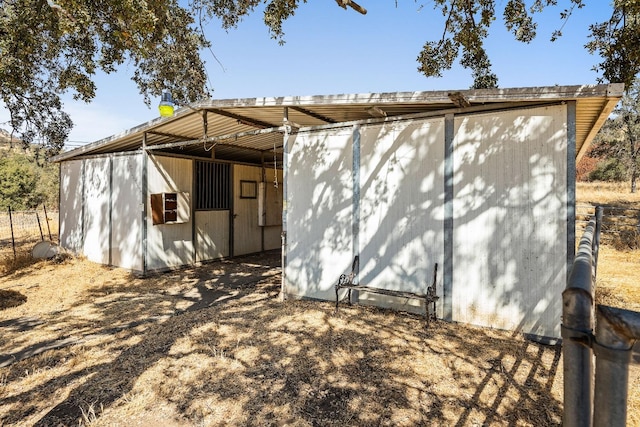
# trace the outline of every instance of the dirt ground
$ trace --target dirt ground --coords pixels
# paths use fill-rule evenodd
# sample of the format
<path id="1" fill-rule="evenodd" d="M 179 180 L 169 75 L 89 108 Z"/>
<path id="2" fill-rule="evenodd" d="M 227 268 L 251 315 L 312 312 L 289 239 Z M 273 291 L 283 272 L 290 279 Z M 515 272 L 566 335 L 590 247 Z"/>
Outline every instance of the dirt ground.
<path id="1" fill-rule="evenodd" d="M 527 341 L 517 334 L 436 321 L 426 326 L 423 317 L 367 307 L 343 305 L 336 315 L 332 302 L 280 301 L 279 251 L 141 278 L 77 258 L 54 261 L 24 261 L 10 273 L 0 274 L 0 426 L 495 426 L 545 426 L 561 424 L 563 386 L 561 348 Z M 640 253 L 603 246 L 600 256 L 598 302 L 640 311 L 639 273 Z M 630 378 L 628 423 L 640 427 L 640 369 L 633 365 Z"/>
<path id="2" fill-rule="evenodd" d="M 562 372 L 559 347 L 535 344 L 504 332 L 437 322 L 426 327 L 423 317 L 345 304 L 336 315 L 332 303 L 301 301 L 279 301 L 278 252 L 262 256 L 218 262 L 140 280 L 123 271 L 72 258 L 59 264 L 43 260 L 2 279 L 1 291 L 22 295 L 13 307 L 0 310 L 2 338 L 0 345 L 0 425 L 86 425 L 245 426 L 249 425 L 300 426 L 388 425 L 393 426 L 438 425 L 558 425 L 561 421 Z"/>

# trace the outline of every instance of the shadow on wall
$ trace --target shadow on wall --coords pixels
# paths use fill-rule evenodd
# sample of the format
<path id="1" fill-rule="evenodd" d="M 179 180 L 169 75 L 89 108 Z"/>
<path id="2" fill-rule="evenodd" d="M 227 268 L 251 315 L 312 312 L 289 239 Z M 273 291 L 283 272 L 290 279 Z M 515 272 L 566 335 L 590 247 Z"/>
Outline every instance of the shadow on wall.
<path id="1" fill-rule="evenodd" d="M 352 227 L 353 201 L 352 163 L 352 129 L 332 130 L 316 137 L 305 134 L 299 134 L 289 137 L 289 167 L 287 177 L 287 277 L 285 293 L 329 300 L 333 291 L 327 284 L 334 283 L 339 275 L 350 267 L 353 255 Z"/>
<path id="2" fill-rule="evenodd" d="M 194 247 L 192 239 L 192 221 L 194 220 L 193 209 L 190 209 L 189 221 L 182 223 L 151 225 L 151 220 L 147 219 L 147 268 L 151 271 L 191 264 L 195 258 Z M 150 155 L 147 164 L 148 194 L 153 194 L 169 192 L 174 193 L 182 192 L 191 194 L 192 188 L 193 160 L 187 159 Z M 150 219 L 150 199 L 147 197 L 147 215 Z"/>
<path id="3" fill-rule="evenodd" d="M 566 106 L 556 106 L 458 117 L 454 121 L 452 261 L 453 265 L 452 308 L 454 321 L 514 330 L 544 336 L 559 336 L 560 306 L 559 295 L 564 287 L 567 265 Z M 349 272 L 354 252 L 359 252 L 361 261 L 359 279 L 362 284 L 415 292 L 423 291 L 430 280 L 435 263 L 444 263 L 444 180 L 444 118 L 366 126 L 361 129 L 359 170 L 353 171 L 353 129 L 341 129 L 319 134 L 296 134 L 290 141 L 288 186 L 287 263 L 287 294 L 329 300 L 335 299 L 333 287 L 341 273 Z M 444 292 L 441 274 L 437 285 L 439 296 Z M 354 205 L 354 187 L 360 194 Z"/>
<path id="4" fill-rule="evenodd" d="M 60 229 L 60 241 L 62 246 L 76 253 L 81 253 L 94 262 L 113 265 L 138 271 L 142 270 L 141 234 L 142 214 L 141 202 L 142 192 L 141 178 L 142 156 L 138 154 L 112 156 L 63 162 L 61 166 Z"/>
<path id="5" fill-rule="evenodd" d="M 541 336 L 559 337 L 561 306 L 560 296 L 566 282 L 567 254 L 567 207 L 566 165 L 567 153 L 566 106 L 557 106 L 503 113 L 499 115 L 485 114 L 458 118 L 455 124 L 454 157 L 453 308 L 455 321 L 520 331 Z"/>

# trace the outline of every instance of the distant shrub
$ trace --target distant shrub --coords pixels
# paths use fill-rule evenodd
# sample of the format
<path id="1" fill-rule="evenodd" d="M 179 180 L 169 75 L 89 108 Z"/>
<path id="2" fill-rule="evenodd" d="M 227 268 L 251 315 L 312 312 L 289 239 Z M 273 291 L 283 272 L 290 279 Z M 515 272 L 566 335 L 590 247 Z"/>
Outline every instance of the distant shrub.
<path id="1" fill-rule="evenodd" d="M 611 244 L 616 250 L 623 251 L 635 250 L 640 249 L 640 234 L 636 231 L 624 231 L 613 235 Z"/>
<path id="2" fill-rule="evenodd" d="M 613 158 L 613 159 L 602 160 L 597 164 L 595 169 L 589 174 L 589 181 L 595 181 L 618 182 L 627 180 L 627 171 L 623 164 L 617 159 Z"/>
<path id="3" fill-rule="evenodd" d="M 30 152 L 17 149 L 12 149 L 0 153 L 0 200 L 0 210 L 5 211 L 10 207 L 14 210 L 26 210 L 35 208 L 43 203 L 49 206 L 58 206 L 58 166 L 45 162 L 41 166 L 37 160 Z"/>
<path id="4" fill-rule="evenodd" d="M 590 180 L 590 174 L 596 169 L 597 165 L 600 161 L 600 158 L 593 157 L 586 155 L 580 161 L 577 165 L 576 172 L 576 179 L 582 182 Z"/>

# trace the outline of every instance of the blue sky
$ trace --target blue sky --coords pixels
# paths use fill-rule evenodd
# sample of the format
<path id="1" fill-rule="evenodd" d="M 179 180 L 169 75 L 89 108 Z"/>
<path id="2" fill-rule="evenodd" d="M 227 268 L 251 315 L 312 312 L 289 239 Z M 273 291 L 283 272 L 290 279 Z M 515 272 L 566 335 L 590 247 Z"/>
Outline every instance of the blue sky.
<path id="1" fill-rule="evenodd" d="M 444 73 L 443 78 L 426 78 L 418 72 L 416 59 L 425 41 L 438 39 L 442 35 L 443 18 L 439 12 L 434 10 L 432 1 L 399 0 L 395 2 L 391 0 L 359 0 L 368 11 L 367 15 L 360 15 L 351 9 L 343 10 L 332 0 L 309 0 L 284 25 L 286 43 L 282 47 L 270 37 L 259 12 L 242 21 L 237 28 L 224 31 L 213 21 L 207 28 L 207 34 L 220 65 L 208 50 L 202 52 L 215 99 L 274 96 L 468 89 L 472 83 L 471 73 L 458 66 Z M 583 9 L 577 9 L 563 28 L 563 37 L 552 44 L 549 40 L 552 32 L 563 25 L 559 15 L 563 7 L 550 7 L 538 17 L 538 37 L 530 44 L 515 42 L 499 19 L 494 23 L 486 46 L 501 88 L 518 87 L 588 84 L 595 84 L 598 76 L 591 68 L 600 60 L 585 50 L 589 24 L 603 21 L 611 15 L 610 1 L 592 0 Z M 158 117 L 157 102 L 147 107 L 130 78 L 134 71 L 132 66 L 125 64 L 116 74 L 96 76 L 97 95 L 92 103 L 74 102 L 70 96 L 65 98 L 65 107 L 76 125 L 69 138 L 73 146 L 107 137 Z M 497 15 L 501 14 L 506 0 L 497 0 Z M 6 111 L 0 106 L 0 123 L 8 118 Z"/>

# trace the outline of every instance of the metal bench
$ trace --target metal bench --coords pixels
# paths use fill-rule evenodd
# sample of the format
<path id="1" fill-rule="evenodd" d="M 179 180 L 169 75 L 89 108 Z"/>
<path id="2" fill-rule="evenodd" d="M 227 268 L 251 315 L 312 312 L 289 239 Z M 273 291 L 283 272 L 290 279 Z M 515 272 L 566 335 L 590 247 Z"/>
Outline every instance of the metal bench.
<path id="1" fill-rule="evenodd" d="M 436 294 L 436 285 L 438 264 L 435 263 L 432 285 L 428 286 L 424 294 L 365 286 L 353 283 L 359 267 L 359 256 L 355 256 L 350 274 L 342 274 L 335 286 L 336 300 L 336 312 L 338 311 L 339 305 L 339 291 L 342 289 L 348 289 L 348 300 L 351 304 L 351 292 L 354 290 L 380 294 L 395 297 L 424 300 L 426 309 L 425 316 L 427 323 L 432 319 L 436 320 L 436 302 L 439 298 Z"/>

